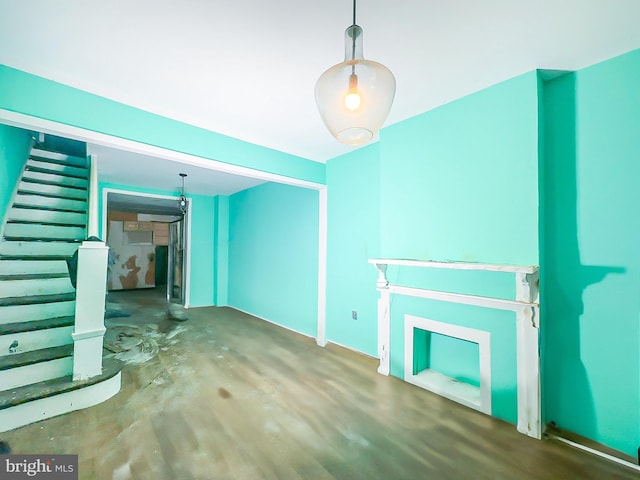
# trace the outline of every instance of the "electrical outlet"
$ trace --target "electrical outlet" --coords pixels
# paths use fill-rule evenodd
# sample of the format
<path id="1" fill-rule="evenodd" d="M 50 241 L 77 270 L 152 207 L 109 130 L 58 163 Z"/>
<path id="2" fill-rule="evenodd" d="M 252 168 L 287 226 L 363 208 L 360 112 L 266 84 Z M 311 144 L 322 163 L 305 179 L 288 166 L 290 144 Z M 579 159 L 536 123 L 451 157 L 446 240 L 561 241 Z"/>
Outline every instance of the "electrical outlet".
<path id="1" fill-rule="evenodd" d="M 357 311 L 353 310 L 355 311 L 352 311 L 352 318 L 353 320 L 357 320 Z"/>

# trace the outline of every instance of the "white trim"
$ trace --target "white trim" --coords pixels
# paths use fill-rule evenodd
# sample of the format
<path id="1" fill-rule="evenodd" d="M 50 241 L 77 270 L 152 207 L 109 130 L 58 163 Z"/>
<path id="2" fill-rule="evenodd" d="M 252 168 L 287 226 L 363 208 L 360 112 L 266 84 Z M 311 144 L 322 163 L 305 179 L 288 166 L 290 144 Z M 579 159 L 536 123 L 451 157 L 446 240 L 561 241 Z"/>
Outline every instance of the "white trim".
<path id="1" fill-rule="evenodd" d="M 102 235 L 105 236 L 107 229 L 107 201 L 109 193 L 115 193 L 152 198 L 167 199 L 178 201 L 179 197 L 175 196 L 148 193 L 144 193 L 128 190 L 106 187 L 103 189 L 102 214 Z M 184 308 L 190 308 L 190 284 L 191 262 L 191 225 L 192 203 L 188 198 L 187 207 L 187 217 L 185 229 L 186 231 L 186 244 L 188 253 L 185 264 L 185 289 Z"/>
<path id="2" fill-rule="evenodd" d="M 624 466 L 635 470 L 640 472 L 640 465 L 636 465 L 632 463 L 620 458 L 606 453 L 601 451 L 576 442 L 567 439 L 556 435 L 547 433 L 548 438 L 553 439 L 566 444 L 574 448 L 582 450 L 610 461 Z"/>
<path id="3" fill-rule="evenodd" d="M 404 380 L 415 385 L 433 392 L 491 416 L 492 411 L 491 402 L 491 357 L 490 332 L 432 320 L 406 314 L 404 315 L 405 327 L 404 331 L 405 337 Z M 480 388 L 476 387 L 439 374 L 435 375 L 427 375 L 432 372 L 428 369 L 416 374 L 413 373 L 414 349 L 413 340 L 414 328 L 436 333 L 476 343 L 479 347 L 480 373 Z"/>
<path id="4" fill-rule="evenodd" d="M 531 303 L 488 297 L 484 297 L 466 294 L 461 294 L 409 287 L 390 285 L 389 290 L 391 293 L 415 297 L 444 301 L 452 303 L 464 304 L 502 310 L 508 310 L 516 312 L 526 307 L 530 307 Z"/>
<path id="5" fill-rule="evenodd" d="M 88 155 L 88 162 L 90 169 L 89 174 L 88 209 L 87 215 L 88 233 L 87 237 L 98 236 L 98 214 L 99 210 L 98 205 L 99 194 L 98 175 L 98 160 L 96 155 Z"/>
<path id="6" fill-rule="evenodd" d="M 316 343 L 320 346 L 324 347 L 327 343 L 326 338 L 326 282 L 327 248 L 327 188 L 322 188 L 318 190 L 319 198 L 319 223 L 318 264 L 318 315 L 317 324 Z"/>
<path id="7" fill-rule="evenodd" d="M 458 262 L 426 261 L 402 259 L 369 259 L 367 263 L 374 264 L 379 264 L 431 268 L 440 268 L 466 270 L 477 270 L 503 272 L 520 273 L 533 273 L 538 271 L 538 266 L 525 266 L 513 265 L 491 264 L 463 262 Z"/>
<path id="8" fill-rule="evenodd" d="M 6 110 L 0 108 L 0 122 L 25 129 L 36 129 L 42 132 L 65 136 L 69 138 L 155 157 L 171 160 L 176 162 L 232 174 L 240 175 L 258 179 L 308 188 L 317 189 L 327 187 L 322 184 L 236 165 L 216 160 L 176 151 L 85 129 Z"/>

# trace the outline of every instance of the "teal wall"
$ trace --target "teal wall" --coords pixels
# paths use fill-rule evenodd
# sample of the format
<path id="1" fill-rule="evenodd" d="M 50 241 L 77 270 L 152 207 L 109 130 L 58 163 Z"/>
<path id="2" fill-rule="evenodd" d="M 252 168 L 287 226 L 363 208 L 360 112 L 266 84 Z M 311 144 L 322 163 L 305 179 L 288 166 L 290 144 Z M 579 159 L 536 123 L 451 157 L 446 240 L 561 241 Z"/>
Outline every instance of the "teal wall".
<path id="1" fill-rule="evenodd" d="M 0 124 L 0 226 L 3 225 L 2 221 L 10 204 L 31 148 L 31 138 L 27 132 L 21 129 L 16 128 Z"/>
<path id="2" fill-rule="evenodd" d="M 637 213 L 640 197 L 638 182 L 640 174 L 640 49 L 630 53 L 545 83 L 546 150 L 545 155 L 545 240 L 542 259 L 544 296 L 545 377 L 544 392 L 546 420 L 635 456 L 640 442 L 640 254 L 640 217 Z"/>
<path id="3" fill-rule="evenodd" d="M 215 289 L 214 280 L 214 267 L 216 208 L 216 197 L 199 195 L 187 195 L 191 203 L 191 249 L 189 307 L 209 306 L 214 304 Z M 100 236 L 105 235 L 102 231 L 103 197 L 103 190 L 107 188 L 121 190 L 133 193 L 143 193 L 173 196 L 179 196 L 179 191 L 172 192 L 127 185 L 99 182 L 100 212 Z"/>
<path id="4" fill-rule="evenodd" d="M 249 143 L 163 117 L 5 66 L 0 64 L 0 108 L 27 115 L 147 144 L 223 162 L 318 183 L 324 183 L 325 177 L 324 165 L 319 163 Z"/>
<path id="5" fill-rule="evenodd" d="M 315 338 L 317 331 L 318 261 L 318 243 L 319 195 L 317 191 L 273 183 L 267 183 L 232 195 L 229 200 L 229 262 L 228 297 L 230 306 Z"/>
<path id="6" fill-rule="evenodd" d="M 346 346 L 377 357 L 377 292 L 375 288 L 377 273 L 373 265 L 368 264 L 366 260 L 379 257 L 380 207 L 379 144 L 377 143 L 333 159 L 327 162 L 327 290 L 326 335 L 328 341 Z M 357 320 L 352 320 L 352 311 L 357 311 Z"/>
<path id="7" fill-rule="evenodd" d="M 189 198 L 192 204 L 191 215 L 192 215 L 191 230 L 190 296 L 189 303 L 190 307 L 210 306 L 215 304 L 215 250 L 216 240 L 215 236 L 216 210 L 215 205 L 216 197 L 200 195 L 190 195 Z"/>
<path id="8" fill-rule="evenodd" d="M 384 129 L 381 135 L 381 253 L 383 257 L 517 264 L 538 264 L 538 259 L 538 179 L 538 124 L 537 76 L 535 72 L 530 72 Z"/>
<path id="9" fill-rule="evenodd" d="M 215 227 L 216 249 L 214 260 L 215 286 L 216 285 L 214 303 L 217 306 L 228 306 L 228 287 L 229 265 L 229 196 L 218 196 L 216 199 L 216 223 Z"/>

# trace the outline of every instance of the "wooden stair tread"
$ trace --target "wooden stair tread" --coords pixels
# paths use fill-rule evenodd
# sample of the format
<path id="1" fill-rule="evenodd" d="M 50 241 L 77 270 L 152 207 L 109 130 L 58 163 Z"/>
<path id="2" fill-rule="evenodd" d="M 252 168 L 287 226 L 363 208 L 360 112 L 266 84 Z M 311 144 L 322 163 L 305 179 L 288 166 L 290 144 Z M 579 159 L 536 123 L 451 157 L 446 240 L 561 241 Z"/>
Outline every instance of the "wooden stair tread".
<path id="1" fill-rule="evenodd" d="M 64 316 L 44 320 L 17 322 L 0 325 L 0 335 L 5 335 L 55 328 L 73 326 L 75 322 L 75 318 L 72 316 Z"/>
<path id="2" fill-rule="evenodd" d="M 22 177 L 21 181 L 28 183 L 56 186 L 72 189 L 78 190 L 82 190 L 86 191 L 88 187 L 83 187 L 65 184 L 63 181 L 50 180 L 46 180 L 28 177 Z"/>
<path id="3" fill-rule="evenodd" d="M 35 261 L 59 261 L 61 260 L 66 261 L 66 259 L 70 258 L 69 256 L 59 255 L 0 255 L 0 261 L 5 260 Z"/>
<path id="4" fill-rule="evenodd" d="M 32 165 L 28 165 L 25 167 L 25 171 L 50 174 L 77 179 L 86 180 L 87 178 L 87 174 L 81 175 L 77 175 L 52 168 L 51 169 Z M 57 165 L 60 165 L 72 167 L 72 165 L 57 163 Z M 37 160 L 40 162 L 44 162 L 44 160 Z M 75 168 L 80 168 L 82 167 L 73 167 Z"/>
<path id="5" fill-rule="evenodd" d="M 65 376 L 25 386 L 3 391 L 0 391 L 0 410 L 12 407 L 32 401 L 79 389 L 85 387 L 96 384 L 109 379 L 116 375 L 122 370 L 123 362 L 113 358 L 105 358 L 103 362 L 102 374 L 98 375 L 86 380 L 77 381 L 73 381 L 72 376 Z"/>
<path id="6" fill-rule="evenodd" d="M 35 220 L 9 219 L 5 224 L 11 224 L 34 225 L 55 226 L 62 227 L 81 228 L 86 229 L 85 223 L 67 223 L 52 221 Z"/>
<path id="7" fill-rule="evenodd" d="M 72 356 L 74 348 L 74 344 L 70 344 L 61 346 L 52 347 L 21 353 L 11 354 L 0 357 L 0 371 L 25 366 Z"/>
<path id="8" fill-rule="evenodd" d="M 86 214 L 88 210 L 84 209 L 61 208 L 59 207 L 51 207 L 43 205 L 34 205 L 25 203 L 15 202 L 12 206 L 12 208 L 24 210 L 36 210 L 50 212 L 74 213 L 81 214 Z M 76 201 L 82 201 L 81 199 Z"/>
<path id="9" fill-rule="evenodd" d="M 11 236 L 5 236 L 2 238 L 6 241 L 29 242 L 50 242 L 73 243 L 80 243 L 85 239 L 70 239 L 50 237 L 33 237 Z"/>
<path id="10" fill-rule="evenodd" d="M 87 169 L 86 159 L 82 157 L 61 153 L 40 148 L 36 146 L 32 148 L 29 157 L 31 159 L 39 161 L 64 165 L 72 166 L 76 168 L 83 168 Z"/>
<path id="11" fill-rule="evenodd" d="M 62 278 L 69 277 L 68 272 L 63 273 L 50 273 L 28 274 L 18 274 L 0 275 L 0 281 L 30 280 L 47 279 Z"/>
<path id="12" fill-rule="evenodd" d="M 21 187 L 18 191 L 19 194 L 24 195 L 38 195 L 44 197 L 61 199 L 79 201 L 86 202 L 86 199 L 65 195 L 62 193 L 40 192 L 30 190 L 26 190 Z M 34 181 L 30 183 L 35 183 Z M 72 188 L 71 186 L 67 188 Z"/>
<path id="13" fill-rule="evenodd" d="M 0 306 L 7 306 L 40 304 L 49 303 L 69 301 L 75 300 L 75 292 L 69 292 L 71 293 L 55 294 L 39 295 L 15 297 L 10 297 L 0 298 Z"/>

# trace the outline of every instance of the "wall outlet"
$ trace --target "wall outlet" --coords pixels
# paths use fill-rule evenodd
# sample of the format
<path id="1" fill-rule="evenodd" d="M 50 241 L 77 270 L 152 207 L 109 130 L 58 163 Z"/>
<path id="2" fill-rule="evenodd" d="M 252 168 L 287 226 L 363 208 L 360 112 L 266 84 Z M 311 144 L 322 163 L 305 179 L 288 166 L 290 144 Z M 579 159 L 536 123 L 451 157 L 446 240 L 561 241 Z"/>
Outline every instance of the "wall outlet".
<path id="1" fill-rule="evenodd" d="M 352 311 L 352 318 L 353 320 L 357 320 L 357 311 L 353 310 L 355 311 Z"/>

